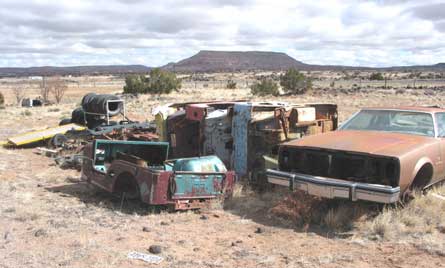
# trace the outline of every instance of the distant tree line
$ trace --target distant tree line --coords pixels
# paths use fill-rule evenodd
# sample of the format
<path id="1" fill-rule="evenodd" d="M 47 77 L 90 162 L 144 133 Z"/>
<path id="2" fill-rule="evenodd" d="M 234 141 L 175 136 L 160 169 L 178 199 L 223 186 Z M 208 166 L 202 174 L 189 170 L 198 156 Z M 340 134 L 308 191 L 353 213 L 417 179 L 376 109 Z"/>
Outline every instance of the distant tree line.
<path id="1" fill-rule="evenodd" d="M 177 78 L 174 73 L 155 68 L 151 70 L 148 77 L 145 75 L 137 75 L 135 74 L 126 76 L 125 80 L 124 93 L 137 94 L 168 94 L 174 91 L 178 91 L 181 87 L 181 80 Z"/>

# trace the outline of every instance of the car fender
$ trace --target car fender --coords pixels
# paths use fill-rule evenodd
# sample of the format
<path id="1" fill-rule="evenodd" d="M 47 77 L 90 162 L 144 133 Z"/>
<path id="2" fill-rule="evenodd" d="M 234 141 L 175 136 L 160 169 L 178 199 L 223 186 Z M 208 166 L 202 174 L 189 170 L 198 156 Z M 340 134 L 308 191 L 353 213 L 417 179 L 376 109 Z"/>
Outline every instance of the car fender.
<path id="1" fill-rule="evenodd" d="M 432 160 L 428 157 L 424 156 L 425 157 L 420 158 L 417 162 L 413 170 L 411 178 L 411 184 L 414 180 L 414 179 L 422 167 L 426 164 L 431 164 L 433 168 L 433 175 L 434 173 L 434 165 Z"/>
<path id="2" fill-rule="evenodd" d="M 116 182 L 119 177 L 123 174 L 129 174 L 134 177 L 133 178 L 137 179 L 136 174 L 137 176 L 137 167 L 130 165 L 124 161 L 116 160 L 114 161 L 113 161 L 107 173 L 107 178 L 112 180 L 110 182 L 110 187 L 114 192 Z"/>

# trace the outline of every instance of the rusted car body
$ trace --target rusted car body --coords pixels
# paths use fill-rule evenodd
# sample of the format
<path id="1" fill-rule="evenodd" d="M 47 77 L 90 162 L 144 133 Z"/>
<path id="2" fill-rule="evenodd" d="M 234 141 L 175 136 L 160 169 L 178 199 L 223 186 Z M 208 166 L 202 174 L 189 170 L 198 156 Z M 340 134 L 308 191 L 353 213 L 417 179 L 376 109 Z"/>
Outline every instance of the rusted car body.
<path id="1" fill-rule="evenodd" d="M 188 104 L 183 107 L 179 106 L 179 110 L 167 117 L 167 140 L 170 144 L 171 148 L 170 152 L 173 158 L 200 156 L 203 155 L 216 155 L 230 168 L 230 160 L 227 155 L 231 152 L 231 139 L 223 134 L 231 134 L 230 119 L 228 113 L 235 102 L 213 102 L 211 103 L 202 103 Z M 227 144 L 221 145 L 221 140 L 227 140 Z M 223 114 L 218 116 L 218 112 Z"/>
<path id="2" fill-rule="evenodd" d="M 164 142 L 130 141 L 108 140 L 95 140 L 84 148 L 84 156 L 91 161 L 83 161 L 82 172 L 82 179 L 95 185 L 111 193 L 118 193 L 127 198 L 139 198 L 144 202 L 150 205 L 168 205 L 178 210 L 200 208 L 206 206 L 213 200 L 221 198 L 231 194 L 235 177 L 234 172 L 228 171 L 222 162 L 215 156 L 167 160 L 169 144 Z"/>
<path id="3" fill-rule="evenodd" d="M 235 101 L 229 102 L 191 103 L 183 105 L 169 105 L 179 109 L 175 112 L 170 114 L 165 120 L 158 120 L 157 124 L 161 127 L 166 126 L 166 139 L 171 145 L 171 154 L 173 158 L 206 155 L 217 155 L 229 168 L 234 170 L 241 177 L 249 177 L 253 182 L 266 181 L 264 173 L 266 164 L 265 156 L 277 157 L 278 145 L 284 141 L 300 138 L 304 136 L 333 130 L 337 129 L 337 106 L 332 104 L 320 104 L 296 105 L 277 102 L 265 103 L 255 102 Z"/>
<path id="4" fill-rule="evenodd" d="M 275 159 L 278 155 L 278 146 L 283 142 L 290 140 L 298 139 L 305 136 L 335 130 L 337 127 L 337 106 L 332 104 L 309 104 L 301 105 L 282 103 L 236 103 L 234 107 L 234 113 L 232 121 L 232 132 L 234 143 L 234 149 L 232 157 L 233 168 L 239 175 L 249 177 L 253 183 L 262 185 L 266 183 L 265 169 L 268 164 L 266 159 Z"/>
<path id="5" fill-rule="evenodd" d="M 416 189 L 422 189 L 445 179 L 445 109 L 424 107 L 402 107 L 400 108 L 372 108 L 362 109 L 343 124 L 337 131 L 306 137 L 302 139 L 284 143 L 279 150 L 279 170 L 268 169 L 267 176 L 270 183 L 286 186 L 293 190 L 300 189 L 312 195 L 329 198 L 345 198 L 353 201 L 364 200 L 382 203 L 390 203 L 397 202 L 400 198 Z"/>

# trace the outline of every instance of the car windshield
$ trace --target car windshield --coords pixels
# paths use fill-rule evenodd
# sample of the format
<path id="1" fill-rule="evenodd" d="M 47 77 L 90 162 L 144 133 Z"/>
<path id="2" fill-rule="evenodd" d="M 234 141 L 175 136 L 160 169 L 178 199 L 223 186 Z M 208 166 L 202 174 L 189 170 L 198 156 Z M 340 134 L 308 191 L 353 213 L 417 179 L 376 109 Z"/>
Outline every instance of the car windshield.
<path id="1" fill-rule="evenodd" d="M 340 129 L 343 130 L 352 130 L 375 131 L 394 132 L 401 133 L 434 137 L 434 125 L 432 115 L 428 113 L 406 111 L 388 110 L 362 110 L 344 124 Z"/>

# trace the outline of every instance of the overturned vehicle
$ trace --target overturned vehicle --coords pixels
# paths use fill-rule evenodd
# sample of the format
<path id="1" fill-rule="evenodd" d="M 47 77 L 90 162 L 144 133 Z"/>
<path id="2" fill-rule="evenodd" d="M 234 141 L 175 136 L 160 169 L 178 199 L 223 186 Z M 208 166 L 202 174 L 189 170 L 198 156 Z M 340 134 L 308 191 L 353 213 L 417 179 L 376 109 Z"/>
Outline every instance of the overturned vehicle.
<path id="1" fill-rule="evenodd" d="M 234 173 L 228 170 L 217 156 L 210 156 L 167 160 L 169 147 L 168 143 L 164 142 L 137 141 L 103 140 L 98 139 L 87 145 L 84 150 L 85 159 L 82 168 L 82 179 L 107 191 L 128 199 L 139 199 L 143 202 L 150 205 L 162 205 L 169 206 L 177 210 L 201 208 L 207 206 L 213 201 L 218 201 L 231 194 L 234 182 Z"/>
<path id="2" fill-rule="evenodd" d="M 172 157 L 188 157 L 206 155 L 216 155 L 223 161 L 226 166 L 235 171 L 239 178 L 248 178 L 251 183 L 255 185 L 266 186 L 265 168 L 275 165 L 278 152 L 278 145 L 282 142 L 300 138 L 309 135 L 335 130 L 337 126 L 337 106 L 333 104 L 306 104 L 302 105 L 277 102 L 256 102 L 234 101 L 232 102 L 215 102 L 176 104 L 156 108 L 154 112 L 156 118 L 157 130 L 160 139 L 170 143 Z"/>
<path id="3" fill-rule="evenodd" d="M 416 190 L 421 190 L 445 179 L 445 170 L 443 162 L 445 155 L 445 109 L 422 107 L 402 107 L 400 108 L 373 108 L 363 109 L 354 115 L 341 126 L 337 131 L 308 137 L 283 144 L 279 150 L 279 170 L 267 169 L 267 178 L 270 183 L 288 187 L 292 190 L 301 190 L 315 196 L 330 198 L 341 198 L 353 200 L 364 200 L 382 203 L 393 203 L 410 196 Z"/>

